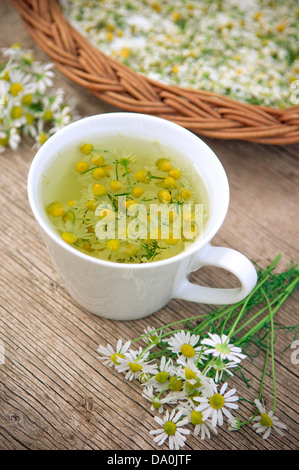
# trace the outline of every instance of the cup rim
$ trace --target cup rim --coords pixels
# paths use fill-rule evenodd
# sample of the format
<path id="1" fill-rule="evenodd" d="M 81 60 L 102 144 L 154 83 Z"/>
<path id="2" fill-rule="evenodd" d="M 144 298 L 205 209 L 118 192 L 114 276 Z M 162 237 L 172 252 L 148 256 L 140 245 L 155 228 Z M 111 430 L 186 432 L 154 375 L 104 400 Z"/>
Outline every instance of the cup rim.
<path id="1" fill-rule="evenodd" d="M 108 266 L 121 269 L 148 269 L 151 267 L 158 267 L 180 261 L 185 258 L 193 255 L 205 245 L 210 242 L 221 226 L 226 216 L 228 210 L 230 193 L 228 179 L 222 163 L 214 152 L 200 137 L 189 130 L 171 121 L 155 116 L 145 114 L 128 112 L 108 112 L 84 117 L 67 125 L 59 130 L 46 141 L 34 156 L 29 169 L 27 180 L 27 193 L 30 206 L 36 221 L 40 227 L 52 240 L 69 253 L 91 263 L 101 266 Z M 36 168 L 52 143 L 70 130 L 82 125 L 82 122 L 88 124 L 88 121 L 105 119 L 109 116 L 112 120 L 113 118 L 128 119 L 138 119 L 159 121 L 165 125 L 172 127 L 174 131 L 180 132 L 190 139 L 199 142 L 201 146 L 207 150 L 210 158 L 217 164 L 222 176 L 226 196 L 223 200 L 222 212 L 218 215 L 217 222 L 210 229 L 208 235 L 204 233 L 185 250 L 169 258 L 163 260 L 153 261 L 146 263 L 121 263 L 104 260 L 90 256 L 65 243 L 59 235 L 45 221 L 41 215 L 35 198 L 33 189 L 41 175 L 36 176 Z"/>

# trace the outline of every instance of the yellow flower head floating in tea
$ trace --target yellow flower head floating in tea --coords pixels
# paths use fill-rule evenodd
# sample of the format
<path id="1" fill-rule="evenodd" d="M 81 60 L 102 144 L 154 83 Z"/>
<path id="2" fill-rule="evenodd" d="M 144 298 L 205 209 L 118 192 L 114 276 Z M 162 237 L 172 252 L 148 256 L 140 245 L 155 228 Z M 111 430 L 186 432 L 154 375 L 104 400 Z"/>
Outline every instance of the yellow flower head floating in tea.
<path id="1" fill-rule="evenodd" d="M 53 228 L 57 230 L 66 243 L 86 254 L 103 260 L 122 263 L 143 263 L 162 260 L 175 256 L 190 246 L 202 234 L 208 214 L 208 201 L 203 183 L 200 177 L 179 153 L 173 149 L 164 149 L 160 143 L 132 137 L 114 136 L 80 143 L 59 153 L 65 164 L 65 171 L 57 173 L 53 166 L 50 179 L 52 185 L 44 184 L 44 199 L 46 203 L 46 211 Z"/>

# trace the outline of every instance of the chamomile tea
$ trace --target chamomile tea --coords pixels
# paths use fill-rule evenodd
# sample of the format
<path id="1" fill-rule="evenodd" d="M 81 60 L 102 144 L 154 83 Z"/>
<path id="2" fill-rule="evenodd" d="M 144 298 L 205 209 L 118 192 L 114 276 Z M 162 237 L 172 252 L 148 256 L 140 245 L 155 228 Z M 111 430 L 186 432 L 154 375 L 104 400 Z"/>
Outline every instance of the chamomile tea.
<path id="1" fill-rule="evenodd" d="M 175 256 L 187 248 L 202 235 L 209 211 L 207 190 L 193 163 L 190 163 L 174 149 L 152 140 L 130 136 L 112 135 L 77 143 L 62 150 L 48 169 L 43 178 L 42 199 L 49 222 L 65 243 L 86 254 L 107 261 L 122 263 L 144 263 L 162 260 Z"/>

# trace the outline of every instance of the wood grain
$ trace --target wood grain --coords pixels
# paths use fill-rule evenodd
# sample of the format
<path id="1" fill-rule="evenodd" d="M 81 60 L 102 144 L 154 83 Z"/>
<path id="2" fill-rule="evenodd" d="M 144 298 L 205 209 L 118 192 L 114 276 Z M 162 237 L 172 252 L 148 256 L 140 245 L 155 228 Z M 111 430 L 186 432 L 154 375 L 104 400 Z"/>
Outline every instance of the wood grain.
<path id="1" fill-rule="evenodd" d="M 9 150 L 0 156 L 0 246 L 1 252 L 0 275 L 0 338 L 5 348 L 5 362 L 0 367 L 0 450 L 157 450 L 149 434 L 153 426 L 153 415 L 148 404 L 141 396 L 140 386 L 134 382 L 129 382 L 99 361 L 97 352 L 98 344 L 115 343 L 119 337 L 125 340 L 139 336 L 148 324 L 157 327 L 198 314 L 208 313 L 209 307 L 181 301 L 173 300 L 160 311 L 148 318 L 133 322 L 116 322 L 99 318 L 79 308 L 64 290 L 50 259 L 28 204 L 26 189 L 27 175 L 34 153 L 31 142 L 28 138 L 16 152 Z M 298 262 L 298 222 L 299 144 L 280 147 L 237 141 L 216 140 L 203 138 L 218 155 L 228 175 L 231 191 L 230 207 L 225 222 L 213 240 L 213 244 L 233 247 L 264 267 L 279 253 L 284 253 L 279 266 L 283 270 L 292 258 Z M 190 437 L 184 450 L 294 450 L 298 448 L 298 365 L 291 364 L 291 349 L 286 349 L 293 337 L 280 331 L 275 344 L 277 385 L 278 389 L 277 415 L 289 428 L 284 438 L 274 434 L 265 442 L 250 427 L 232 434 L 224 429 L 214 439 L 202 441 L 195 437 Z M 16 41 L 31 49 L 41 61 L 47 62 L 48 58 L 33 42 L 24 28 L 19 16 L 6 0 L 0 3 L 0 31 L 1 47 L 7 47 Z M 114 111 L 113 107 L 103 103 L 56 71 L 57 84 L 76 97 L 80 114 L 85 115 Z M 264 358 L 264 352 L 260 352 L 253 363 L 246 361 L 244 372 L 250 387 L 238 376 L 232 380 L 240 395 L 250 400 L 257 396 Z M 233 279 L 226 272 L 205 268 L 191 276 L 193 281 L 207 285 L 232 285 Z M 277 321 L 286 326 L 298 324 L 298 292 L 286 302 L 277 315 Z M 271 379 L 267 375 L 264 390 L 265 403 L 272 407 L 273 392 Z M 251 406 L 244 401 L 239 412 L 244 419 L 252 414 Z"/>

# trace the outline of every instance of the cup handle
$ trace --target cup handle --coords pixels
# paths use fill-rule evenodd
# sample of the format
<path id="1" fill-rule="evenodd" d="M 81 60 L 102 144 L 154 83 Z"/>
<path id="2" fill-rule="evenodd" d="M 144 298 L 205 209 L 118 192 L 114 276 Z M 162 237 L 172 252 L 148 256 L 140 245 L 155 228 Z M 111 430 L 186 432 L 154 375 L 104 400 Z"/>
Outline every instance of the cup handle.
<path id="1" fill-rule="evenodd" d="M 222 305 L 235 303 L 241 301 L 249 294 L 256 284 L 257 280 L 257 275 L 256 270 L 252 263 L 241 253 L 230 248 L 216 247 L 207 244 L 193 258 L 189 273 L 190 273 L 204 266 L 213 266 L 225 269 L 233 274 L 239 279 L 241 286 L 234 288 L 213 288 L 201 286 L 191 283 L 186 277 L 175 289 L 173 295 L 174 298 L 207 304 Z"/>

